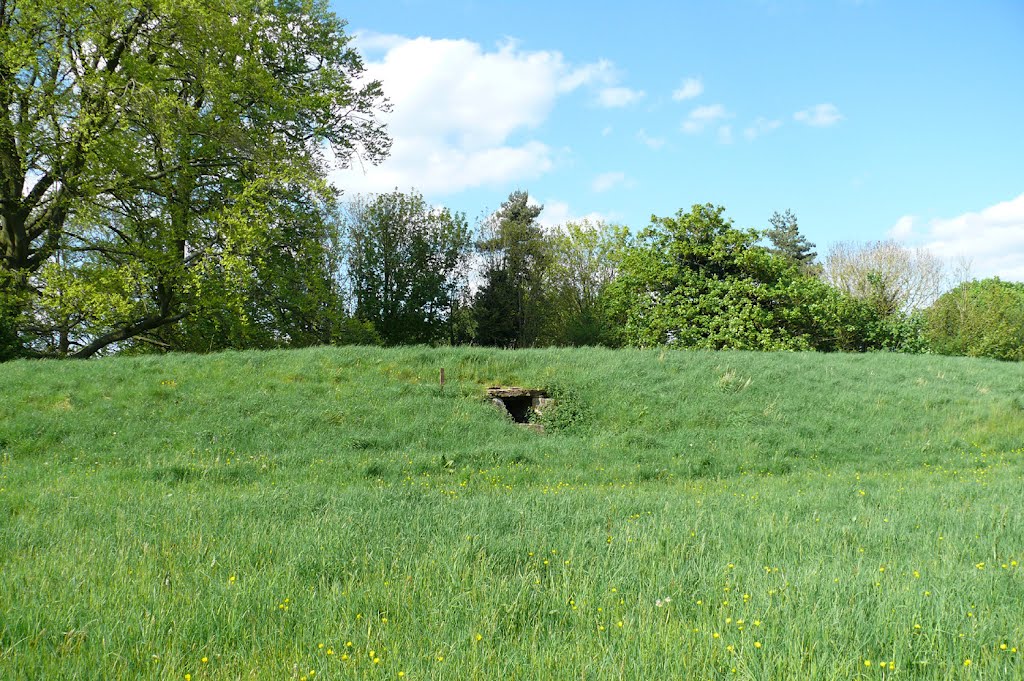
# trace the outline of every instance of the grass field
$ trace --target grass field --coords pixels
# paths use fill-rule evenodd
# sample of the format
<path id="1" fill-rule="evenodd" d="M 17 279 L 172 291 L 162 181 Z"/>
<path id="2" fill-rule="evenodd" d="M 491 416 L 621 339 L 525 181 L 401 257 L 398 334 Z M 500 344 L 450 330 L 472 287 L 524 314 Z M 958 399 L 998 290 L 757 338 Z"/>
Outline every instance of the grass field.
<path id="1" fill-rule="evenodd" d="M 340 349 L 0 364 L 0 679 L 667 679 L 1024 679 L 1024 365 L 926 356 L 721 353 L 582 350 Z M 541 435 L 509 423 L 483 398 L 485 386 L 500 383 L 549 388 L 560 401 Z M 449 381 L 442 391 L 436 381 L 443 366 Z"/>

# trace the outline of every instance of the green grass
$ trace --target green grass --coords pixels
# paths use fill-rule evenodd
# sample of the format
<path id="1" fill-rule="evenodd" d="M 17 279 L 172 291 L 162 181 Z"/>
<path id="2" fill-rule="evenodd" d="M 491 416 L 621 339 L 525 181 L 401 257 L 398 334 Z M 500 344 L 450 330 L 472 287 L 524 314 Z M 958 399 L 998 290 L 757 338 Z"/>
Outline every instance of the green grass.
<path id="1" fill-rule="evenodd" d="M 343 349 L 0 364 L 0 679 L 312 679 L 628 678 L 763 679 L 1021 679 L 1024 673 L 1024 365 L 926 356 L 721 353 L 583 350 Z M 483 399 L 485 386 L 498 383 L 550 388 L 561 400 L 543 436 L 509 423 Z M 443 392 L 436 383 L 441 366 L 449 379 Z"/>

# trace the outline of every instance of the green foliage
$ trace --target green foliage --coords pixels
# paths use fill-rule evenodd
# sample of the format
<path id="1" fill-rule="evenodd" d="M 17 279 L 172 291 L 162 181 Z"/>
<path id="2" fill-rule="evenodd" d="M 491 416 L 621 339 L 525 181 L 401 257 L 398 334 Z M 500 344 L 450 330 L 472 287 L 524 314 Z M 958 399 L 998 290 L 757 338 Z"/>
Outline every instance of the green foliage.
<path id="1" fill-rule="evenodd" d="M 474 299 L 474 314 L 476 325 L 476 341 L 483 345 L 502 347 L 529 347 L 537 341 L 542 332 L 547 301 L 543 280 L 550 258 L 549 247 L 537 219 L 543 206 L 530 205 L 528 192 L 516 190 L 482 226 L 477 248 L 484 261 L 483 282 Z"/>
<path id="2" fill-rule="evenodd" d="M 804 235 L 800 234 L 797 217 L 788 209 L 783 213 L 774 212 L 770 219 L 771 227 L 766 231 L 765 235 L 772 245 L 771 252 L 784 258 L 793 264 L 799 267 L 801 271 L 807 274 L 819 274 L 821 267 L 815 263 L 817 253 L 813 250 L 816 245 L 808 241 Z"/>
<path id="3" fill-rule="evenodd" d="M 621 266 L 622 259 L 632 241 L 627 227 L 584 221 L 580 223 L 568 223 L 546 236 L 549 251 L 548 269 L 544 277 L 547 302 L 540 343 L 561 346 L 614 345 L 613 322 L 606 307 L 606 295 Z"/>
<path id="4" fill-rule="evenodd" d="M 736 229 L 723 215 L 725 208 L 696 204 L 689 213 L 678 212 L 674 218 L 652 218 L 652 225 L 640 234 L 637 246 L 626 251 L 620 275 L 610 287 L 609 304 L 621 326 L 622 340 L 637 346 L 665 345 L 683 348 L 785 350 L 808 349 L 846 349 L 855 342 L 856 328 L 851 328 L 845 312 L 851 307 L 840 295 L 812 277 L 799 273 L 797 266 L 757 245 L 760 236 L 756 231 Z"/>
<path id="5" fill-rule="evenodd" d="M 553 402 L 541 415 L 540 422 L 545 427 L 545 432 L 582 434 L 588 432 L 592 426 L 591 421 L 593 414 L 593 409 L 588 403 L 588 397 L 584 392 L 574 385 L 564 381 L 550 381 L 546 387 L 546 393 Z"/>
<path id="6" fill-rule="evenodd" d="M 993 358 L 1005 360 L 1024 360 L 1024 284 L 991 279 L 967 282 L 941 296 L 927 312 L 926 333 L 930 347 L 936 352 L 943 354 Z"/>
<path id="7" fill-rule="evenodd" d="M 372 322 L 376 330 L 387 344 L 431 343 L 451 339 L 458 316 L 457 311 L 466 290 L 470 235 L 464 215 L 430 207 L 421 195 L 415 192 L 407 194 L 396 191 L 350 203 L 347 230 L 347 272 L 351 282 L 356 317 Z"/>
<path id="8" fill-rule="evenodd" d="M 26 304 L 20 287 L 15 284 L 13 275 L 0 270 L 0 362 L 6 361 L 15 357 L 21 352 L 22 340 L 19 333 L 20 323 Z"/>
<path id="9" fill-rule="evenodd" d="M 1024 468 L 1024 425 L 1019 404 L 1024 366 L 977 359 L 869 354 L 486 349 L 482 348 L 338 348 L 101 359 L 86 363 L 14 361 L 0 366 L 0 613 L 0 679 L 169 679 L 314 678 L 603 678 L 800 679 L 847 680 L 870 671 L 870 678 L 959 679 L 969 658 L 972 678 L 1022 677 L 1024 509 L 1017 500 Z M 505 420 L 482 396 L 492 383 L 570 388 L 589 412 L 576 428 L 538 435 Z M 446 390 L 436 387 L 439 367 L 447 369 Z"/>
<path id="10" fill-rule="evenodd" d="M 141 335 L 160 344 L 160 330 L 192 315 L 248 315 L 258 305 L 263 315 L 282 317 L 272 307 L 299 313 L 299 328 L 285 324 L 273 330 L 274 342 L 294 336 L 310 339 L 308 306 L 324 277 L 282 270 L 289 258 L 308 251 L 308 242 L 289 254 L 272 247 L 265 259 L 260 249 L 280 242 L 279 234 L 308 219 L 305 234 L 318 232 L 329 197 L 324 182 L 329 166 L 326 150 L 343 166 L 358 152 L 364 161 L 377 162 L 386 155 L 390 143 L 374 114 L 386 107 L 378 82 L 358 83 L 364 68 L 340 21 L 322 2 L 227 0 L 217 5 L 119 0 L 92 5 L 64 0 L 41 0 L 30 4 L 0 4 L 6 46 L 0 64 L 0 158 L 4 172 L 0 200 L 6 207 L 0 232 L 0 269 L 27 273 L 21 289 L 31 295 L 34 352 L 85 357 L 106 349 L 136 346 Z M 263 320 L 256 321 L 255 341 L 248 338 L 250 318 L 229 331 L 244 344 L 267 345 Z M 256 290 L 270 287 L 272 299 L 261 305 Z M 298 282 L 301 302 L 282 291 Z"/>

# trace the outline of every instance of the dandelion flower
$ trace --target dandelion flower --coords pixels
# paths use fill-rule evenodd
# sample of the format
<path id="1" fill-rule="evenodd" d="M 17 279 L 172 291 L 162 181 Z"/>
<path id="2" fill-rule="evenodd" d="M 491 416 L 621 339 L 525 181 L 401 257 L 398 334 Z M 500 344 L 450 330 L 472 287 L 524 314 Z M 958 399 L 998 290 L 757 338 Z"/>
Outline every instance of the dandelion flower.
<path id="1" fill-rule="evenodd" d="M 760 649 L 762 646 L 761 642 L 757 641 L 754 642 L 754 647 L 758 649 Z"/>
<path id="2" fill-rule="evenodd" d="M 963 665 L 964 667 L 968 667 L 971 666 L 972 662 L 971 659 L 967 658 L 969 659 L 965 659 Z"/>

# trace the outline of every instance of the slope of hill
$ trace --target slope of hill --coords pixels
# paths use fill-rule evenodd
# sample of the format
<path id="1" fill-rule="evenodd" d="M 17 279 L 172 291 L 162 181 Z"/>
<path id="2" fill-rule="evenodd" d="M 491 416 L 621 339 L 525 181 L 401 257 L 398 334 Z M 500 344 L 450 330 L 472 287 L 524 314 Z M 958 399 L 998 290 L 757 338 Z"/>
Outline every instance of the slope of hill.
<path id="1" fill-rule="evenodd" d="M 901 672 L 916 678 L 948 678 L 970 668 L 1000 679 L 1024 675 L 1024 567 L 1024 516 L 1019 496 L 1024 473 L 1024 365 L 925 356 L 722 353 L 650 351 L 323 348 L 300 351 L 106 359 L 89 362 L 13 362 L 0 367 L 0 678 L 193 678 L 535 678 L 845 678 Z M 558 403 L 543 415 L 544 435 L 513 425 L 485 399 L 485 388 L 495 384 L 546 388 Z"/>

